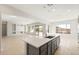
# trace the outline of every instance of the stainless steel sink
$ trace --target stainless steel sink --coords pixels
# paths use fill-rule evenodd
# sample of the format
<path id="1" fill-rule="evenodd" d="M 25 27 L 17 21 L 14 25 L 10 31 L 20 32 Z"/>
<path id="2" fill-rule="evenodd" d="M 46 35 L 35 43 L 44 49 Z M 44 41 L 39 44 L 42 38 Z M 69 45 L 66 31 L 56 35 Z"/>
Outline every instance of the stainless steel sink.
<path id="1" fill-rule="evenodd" d="M 50 39 L 56 36 L 48 36 L 44 38 L 49 38 Z"/>

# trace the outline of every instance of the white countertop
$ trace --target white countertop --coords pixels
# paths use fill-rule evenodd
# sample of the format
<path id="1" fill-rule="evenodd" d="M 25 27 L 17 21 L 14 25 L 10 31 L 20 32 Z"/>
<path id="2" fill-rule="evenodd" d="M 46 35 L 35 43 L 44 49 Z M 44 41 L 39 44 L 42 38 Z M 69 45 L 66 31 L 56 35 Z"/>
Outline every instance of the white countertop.
<path id="1" fill-rule="evenodd" d="M 30 35 L 24 34 L 25 35 L 17 36 L 12 36 L 12 38 L 16 39 L 16 38 L 20 39 L 29 44 L 37 48 L 38 48 L 46 43 L 50 41 L 60 35 L 55 35 L 55 37 L 51 39 L 42 37 L 39 37 L 34 35 Z M 11 37 L 10 36 L 10 38 L 11 38 Z"/>
<path id="2" fill-rule="evenodd" d="M 31 35 L 25 35 L 21 38 L 19 38 L 25 41 L 27 43 L 37 48 L 38 48 L 48 42 L 52 40 L 52 39 L 40 37 Z M 58 36 L 60 35 L 55 35 L 55 37 L 53 39 L 57 37 Z"/>

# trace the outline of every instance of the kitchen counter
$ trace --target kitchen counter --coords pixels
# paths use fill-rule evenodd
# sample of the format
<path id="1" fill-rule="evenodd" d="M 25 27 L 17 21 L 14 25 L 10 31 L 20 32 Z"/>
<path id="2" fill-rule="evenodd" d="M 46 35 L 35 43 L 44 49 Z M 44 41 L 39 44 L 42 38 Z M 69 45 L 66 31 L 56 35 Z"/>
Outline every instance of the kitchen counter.
<path id="1" fill-rule="evenodd" d="M 50 35 L 52 36 L 46 36 L 45 38 L 43 37 L 33 36 L 29 35 L 31 36 L 28 35 L 28 39 L 24 38 L 23 40 L 25 41 L 27 46 L 26 45 L 27 49 L 27 55 L 50 55 L 54 54 L 56 50 L 59 46 L 60 42 L 60 36 L 58 35 L 52 35 L 54 36 Z M 51 39 L 51 37 L 52 37 L 52 38 Z"/>
<path id="2" fill-rule="evenodd" d="M 48 42 L 52 40 L 58 36 L 60 35 L 54 35 L 56 36 L 52 38 L 52 39 L 40 37 L 32 35 L 23 35 L 23 37 L 19 38 L 23 40 L 27 43 L 37 48 L 38 48 Z"/>

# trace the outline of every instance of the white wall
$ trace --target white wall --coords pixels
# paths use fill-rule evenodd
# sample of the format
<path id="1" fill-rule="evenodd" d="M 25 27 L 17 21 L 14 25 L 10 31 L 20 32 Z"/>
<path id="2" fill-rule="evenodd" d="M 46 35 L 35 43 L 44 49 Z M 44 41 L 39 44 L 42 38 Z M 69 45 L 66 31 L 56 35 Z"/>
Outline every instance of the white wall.
<path id="1" fill-rule="evenodd" d="M 0 5 L 0 12 L 5 14 L 14 15 L 19 15 L 24 14 L 18 10 L 15 9 L 10 7 L 11 6 L 4 5 Z M 73 19 L 75 20 L 71 22 L 71 28 L 72 36 L 75 37 L 76 37 L 77 29 L 76 30 L 77 26 L 76 28 L 77 24 L 76 19 Z M 54 22 L 50 24 L 50 30 L 49 28 L 50 33 L 54 33 L 55 35 L 56 31 L 56 23 Z M 10 21 L 8 23 L 8 30 L 9 28 L 8 32 L 9 34 L 7 35 L 11 35 L 11 31 L 9 31 L 13 29 L 11 29 L 11 25 L 13 21 L 12 22 Z M 15 23 L 19 22 L 17 23 L 21 24 L 19 23 L 23 24 L 21 23 L 25 23 L 25 22 L 21 22 L 23 21 L 19 20 L 19 17 L 17 21 L 16 20 L 17 19 L 14 19 L 10 18 L 9 20 L 15 20 L 14 22 Z M 27 23 L 30 21 L 26 20 L 26 25 Z M 29 18 L 29 20 L 30 20 L 30 19 Z"/>
<path id="2" fill-rule="evenodd" d="M 49 25 L 49 33 L 57 34 L 56 33 L 56 23 L 54 22 L 50 24 Z"/>
<path id="3" fill-rule="evenodd" d="M 0 9 L 1 15 L 3 14 L 15 15 L 19 15 L 21 13 L 19 11 L 10 7 L 6 5 L 0 5 Z M 11 29 L 12 31 L 11 27 L 11 23 L 13 23 L 9 21 L 7 25 L 8 26 L 7 30 L 8 28 L 7 33 L 9 35 L 11 35 L 12 34 Z M 0 18 L 1 17 L 3 16 L 0 16 Z M 5 21 L 7 20 L 6 18 Z M 2 20 L 4 20 L 3 18 Z M 1 33 L 0 32 L 0 34 L 1 34 Z"/>
<path id="4" fill-rule="evenodd" d="M 19 35 L 23 34 L 19 32 L 24 31 L 24 26 L 25 26 L 25 24 L 27 29 L 27 24 L 35 22 L 32 20 L 34 19 L 21 17 L 19 16 L 15 16 L 17 17 L 3 17 L 3 20 L 6 21 L 7 21 L 7 35 L 10 36 Z M 16 24 L 16 34 L 13 34 L 12 31 L 13 33 L 12 28 L 12 24 Z M 23 25 L 23 26 L 19 26 L 22 25 Z M 4 16 L 4 15 L 3 14 L 3 16 Z M 26 31 L 27 31 L 27 30 L 26 29 Z"/>
<path id="5" fill-rule="evenodd" d="M 7 23 L 7 36 L 12 36 L 17 35 L 21 35 L 21 33 L 19 32 L 24 31 L 24 27 L 19 25 L 27 25 L 29 23 L 25 22 L 17 21 L 19 22 L 15 21 L 17 22 L 9 21 Z M 16 34 L 13 34 L 12 28 L 12 24 L 16 24 Z"/>
<path id="6" fill-rule="evenodd" d="M 77 39 L 77 27 L 78 21 L 77 23 L 77 18 L 74 19 L 69 22 L 71 26 L 71 34 L 66 34 L 66 35 L 75 39 Z M 56 26 L 58 23 L 59 22 L 54 22 L 50 24 L 50 33 L 57 34 L 56 31 Z M 62 33 L 62 35 L 63 35 L 63 34 Z"/>
<path id="7" fill-rule="evenodd" d="M 1 51 L 1 47 L 2 35 L 2 24 L 1 17 L 1 13 L 0 15 L 0 53 Z"/>
<path id="8" fill-rule="evenodd" d="M 74 19 L 71 23 L 71 33 L 73 38 L 76 39 L 77 39 L 77 31 L 78 33 L 77 28 L 77 23 L 78 25 L 77 19 Z"/>
<path id="9" fill-rule="evenodd" d="M 12 36 L 12 22 L 7 22 L 7 36 Z"/>
<path id="10" fill-rule="evenodd" d="M 32 19 L 28 18 L 28 14 L 26 14 L 21 11 L 11 7 L 8 5 L 0 5 L 0 11 L 2 16 L 1 16 L 3 21 L 7 21 L 7 35 L 9 36 L 13 36 L 15 34 L 12 34 L 12 24 L 14 24 L 25 25 L 29 23 L 34 22 L 34 19 Z M 17 27 L 17 29 L 18 31 L 18 28 L 21 29 L 23 28 L 21 28 Z M 10 17 L 12 16 L 17 16 L 15 17 Z M 26 16 L 26 18 L 25 18 L 22 16 Z"/>

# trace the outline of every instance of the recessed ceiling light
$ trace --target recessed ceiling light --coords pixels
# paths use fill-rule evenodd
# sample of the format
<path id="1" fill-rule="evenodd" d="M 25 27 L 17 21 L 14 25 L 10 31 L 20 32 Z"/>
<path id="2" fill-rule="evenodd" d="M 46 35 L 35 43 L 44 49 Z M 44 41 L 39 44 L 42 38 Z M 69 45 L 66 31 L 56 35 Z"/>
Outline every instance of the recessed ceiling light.
<path id="1" fill-rule="evenodd" d="M 52 11 L 56 11 L 56 9 L 52 9 Z"/>
<path id="2" fill-rule="evenodd" d="M 46 8 L 46 6 L 43 6 L 43 8 Z"/>
<path id="3" fill-rule="evenodd" d="M 70 8 L 69 10 L 68 8 L 67 12 L 71 12 Z"/>

